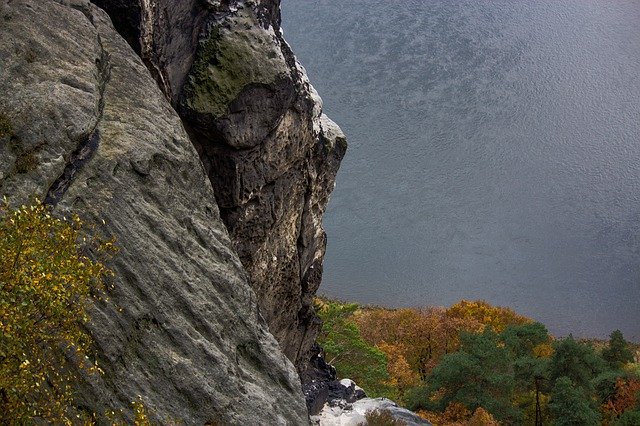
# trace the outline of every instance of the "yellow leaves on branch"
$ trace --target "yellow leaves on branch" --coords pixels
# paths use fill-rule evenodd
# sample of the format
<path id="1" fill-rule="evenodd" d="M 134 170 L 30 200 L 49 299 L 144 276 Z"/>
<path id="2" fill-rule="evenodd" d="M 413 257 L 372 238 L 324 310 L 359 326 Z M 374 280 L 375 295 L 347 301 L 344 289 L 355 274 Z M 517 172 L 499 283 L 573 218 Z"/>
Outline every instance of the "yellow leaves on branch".
<path id="1" fill-rule="evenodd" d="M 38 203 L 11 210 L 6 201 L 0 207 L 0 424 L 29 423 L 38 418 L 47 422 L 68 423 L 65 410 L 73 398 L 74 372 L 81 367 L 91 371 L 98 368 L 86 358 L 92 340 L 82 326 L 88 319 L 86 308 L 92 297 L 97 297 L 103 288 L 103 279 L 111 273 L 102 262 L 91 259 L 107 256 L 114 251 L 113 241 L 105 241 L 85 235 L 81 220 L 75 215 L 67 219 L 54 218 L 48 207 Z"/>

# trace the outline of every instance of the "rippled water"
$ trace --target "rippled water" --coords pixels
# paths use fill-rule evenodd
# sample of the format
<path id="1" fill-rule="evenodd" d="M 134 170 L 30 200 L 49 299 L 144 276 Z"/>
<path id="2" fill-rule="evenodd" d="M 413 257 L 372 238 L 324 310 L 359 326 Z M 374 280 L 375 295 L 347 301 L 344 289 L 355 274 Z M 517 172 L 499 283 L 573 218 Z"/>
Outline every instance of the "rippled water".
<path id="1" fill-rule="evenodd" d="M 446 305 L 463 298 L 481 298 L 497 304 L 510 306 L 547 324 L 552 333 L 603 336 L 618 327 L 630 338 L 640 340 L 640 0 L 509 1 L 397 0 L 283 0 L 284 33 L 324 99 L 326 112 L 341 125 L 351 141 L 325 221 L 329 242 L 321 293 L 386 306 Z"/>

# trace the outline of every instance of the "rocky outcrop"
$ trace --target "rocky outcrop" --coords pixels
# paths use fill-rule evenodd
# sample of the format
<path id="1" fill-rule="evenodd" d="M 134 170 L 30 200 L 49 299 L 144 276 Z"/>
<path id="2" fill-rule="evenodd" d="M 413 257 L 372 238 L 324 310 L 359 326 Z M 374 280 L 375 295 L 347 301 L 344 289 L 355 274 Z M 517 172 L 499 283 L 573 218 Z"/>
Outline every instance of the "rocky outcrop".
<path id="1" fill-rule="evenodd" d="M 354 382 L 349 379 L 343 379 L 341 380 L 335 380 L 327 382 L 317 381 L 313 381 L 304 385 L 305 396 L 310 415 L 318 415 L 326 405 L 333 407 L 356 402 L 357 400 L 365 398 L 366 394 L 363 389 L 358 386 Z"/>
<path id="2" fill-rule="evenodd" d="M 33 194 L 52 205 L 57 215 L 73 210 L 104 234 L 115 236 L 121 251 L 110 264 L 115 273 L 106 298 L 92 306 L 90 328 L 104 375 L 88 378 L 80 395 L 80 407 L 99 413 L 107 409 L 128 409 L 139 394 L 150 412 L 163 423 L 170 419 L 186 424 L 306 424 L 308 417 L 294 365 L 287 360 L 259 314 L 257 300 L 219 214 L 210 180 L 181 122 L 139 57 L 112 27 L 108 15 L 84 0 L 0 0 L 0 195 L 8 195 L 13 203 L 26 202 Z M 312 205 L 313 190 L 307 204 Z"/>
<path id="3" fill-rule="evenodd" d="M 93 0 L 109 12 L 116 26 L 142 58 L 169 100 L 179 113 L 201 158 L 213 187 L 221 215 L 258 298 L 261 312 L 285 353 L 302 371 L 306 369 L 309 352 L 317 334 L 319 323 L 312 308 L 312 299 L 320 283 L 326 239 L 321 220 L 341 160 L 346 150 L 345 137 L 337 126 L 322 114 L 321 102 L 283 37 L 280 28 L 279 0 L 186 0 L 178 2 L 171 0 Z"/>
<path id="4" fill-rule="evenodd" d="M 397 406 L 397 404 L 390 400 L 385 398 L 364 398 L 352 403 L 344 401 L 336 401 L 333 405 L 327 404 L 319 414 L 311 417 L 311 424 L 321 426 L 352 426 L 367 425 L 366 415 L 373 411 L 384 412 L 388 412 L 393 420 L 399 424 L 403 424 L 407 426 L 430 426 L 431 423 L 421 418 L 414 413 L 406 409 Z"/>

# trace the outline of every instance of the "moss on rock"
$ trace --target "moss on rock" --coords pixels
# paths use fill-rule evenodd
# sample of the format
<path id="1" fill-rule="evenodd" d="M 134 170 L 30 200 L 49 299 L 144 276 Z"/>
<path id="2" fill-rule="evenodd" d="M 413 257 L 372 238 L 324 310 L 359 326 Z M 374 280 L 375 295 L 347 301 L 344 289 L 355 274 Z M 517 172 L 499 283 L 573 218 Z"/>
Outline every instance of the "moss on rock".
<path id="1" fill-rule="evenodd" d="M 0 139 L 3 138 L 8 137 L 12 137 L 14 133 L 13 130 L 11 123 L 6 115 L 2 113 L 0 113 Z"/>
<path id="2" fill-rule="evenodd" d="M 278 78 L 288 75 L 289 71 L 272 28 L 265 29 L 255 24 L 255 18 L 249 15 L 240 15 L 230 19 L 229 25 L 219 26 L 213 29 L 206 40 L 201 43 L 191 73 L 187 86 L 185 103 L 187 107 L 195 112 L 220 117 L 226 114 L 229 105 L 248 84 L 273 84 Z"/>

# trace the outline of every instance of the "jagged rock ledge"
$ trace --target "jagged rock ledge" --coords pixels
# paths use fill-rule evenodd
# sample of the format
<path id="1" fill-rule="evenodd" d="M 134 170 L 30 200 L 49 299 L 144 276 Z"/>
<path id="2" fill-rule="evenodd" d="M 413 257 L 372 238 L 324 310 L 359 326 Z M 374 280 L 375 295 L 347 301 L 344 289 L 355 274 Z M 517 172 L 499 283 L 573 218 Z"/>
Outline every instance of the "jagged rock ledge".
<path id="1" fill-rule="evenodd" d="M 221 215 L 258 298 L 260 310 L 287 357 L 295 363 L 300 373 L 307 369 L 310 350 L 319 330 L 319 322 L 313 310 L 312 300 L 321 280 L 326 238 L 321 222 L 340 162 L 346 151 L 346 140 L 338 126 L 322 113 L 322 102 L 281 34 L 280 0 L 231 0 L 227 1 L 171 0 L 92 0 L 110 14 L 115 26 L 144 61 L 167 98 L 179 113 L 207 171 Z"/>

